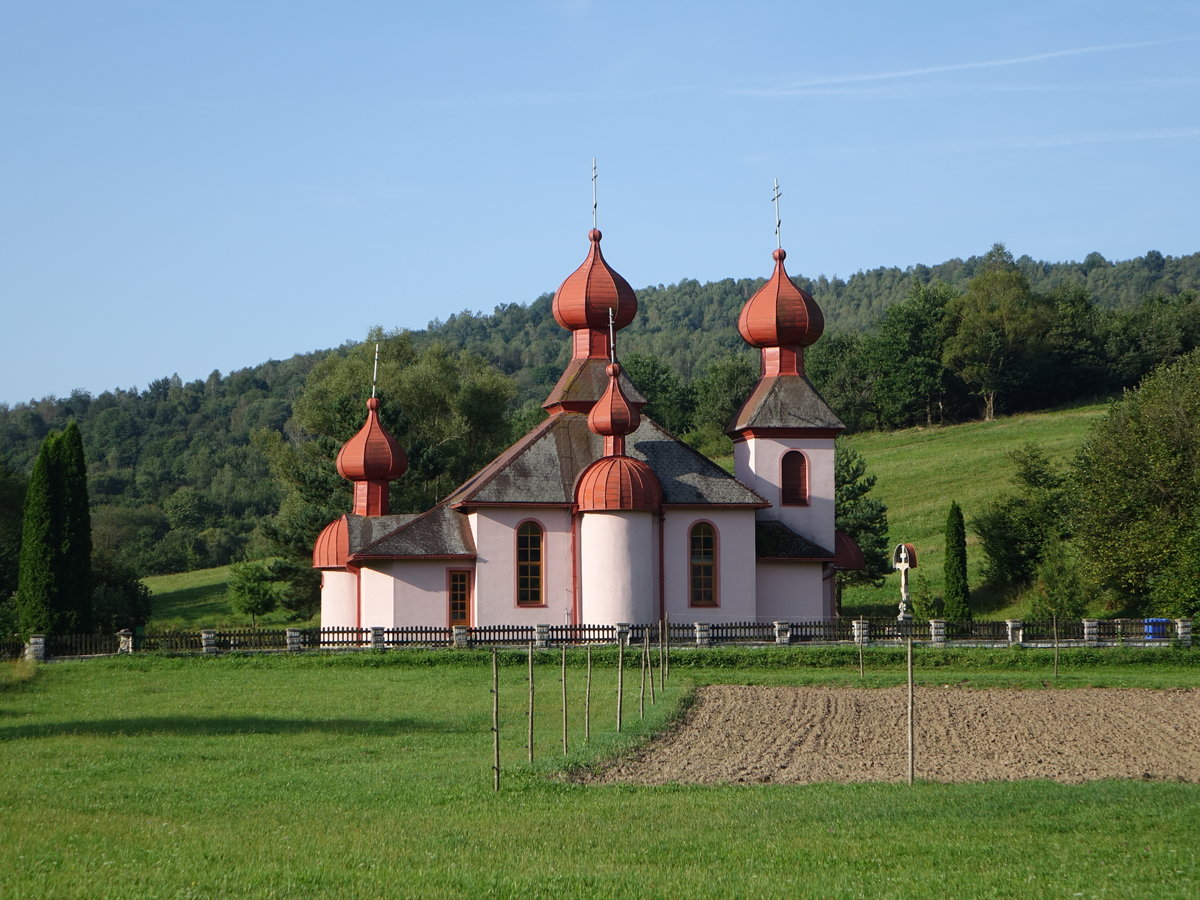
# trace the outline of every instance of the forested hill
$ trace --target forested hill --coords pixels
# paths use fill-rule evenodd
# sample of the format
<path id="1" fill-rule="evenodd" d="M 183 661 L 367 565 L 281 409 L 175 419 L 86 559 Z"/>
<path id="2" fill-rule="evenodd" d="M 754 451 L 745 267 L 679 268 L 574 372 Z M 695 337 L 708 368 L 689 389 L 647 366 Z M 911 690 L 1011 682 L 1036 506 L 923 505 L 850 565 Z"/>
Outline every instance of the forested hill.
<path id="1" fill-rule="evenodd" d="M 703 372 L 713 358 L 745 348 L 735 328 L 742 303 L 765 282 L 765 277 L 721 280 L 702 284 L 687 278 L 675 284 L 639 288 L 639 316 L 621 335 L 621 353 L 653 355 L 686 381 Z M 551 295 L 546 293 L 528 305 L 512 304 L 497 306 L 491 314 L 466 311 L 432 323 L 418 335 L 421 341 L 439 340 L 480 353 L 505 372 L 517 378 L 521 401 L 545 397 L 569 355 L 569 347 L 551 313 Z M 1048 294 L 1068 286 L 1081 286 L 1099 309 L 1132 310 L 1150 295 L 1175 296 L 1200 290 L 1200 252 L 1175 258 L 1152 250 L 1143 257 L 1111 263 L 1098 253 L 1090 253 L 1083 262 L 1046 263 L 1024 255 L 1014 262 L 1036 293 Z M 979 271 L 987 256 L 974 256 L 929 266 L 880 267 L 843 278 L 809 278 L 798 272 L 789 272 L 798 285 L 812 293 L 825 315 L 827 332 L 866 332 L 877 324 L 887 307 L 907 297 L 913 284 L 947 283 L 958 294 Z"/>

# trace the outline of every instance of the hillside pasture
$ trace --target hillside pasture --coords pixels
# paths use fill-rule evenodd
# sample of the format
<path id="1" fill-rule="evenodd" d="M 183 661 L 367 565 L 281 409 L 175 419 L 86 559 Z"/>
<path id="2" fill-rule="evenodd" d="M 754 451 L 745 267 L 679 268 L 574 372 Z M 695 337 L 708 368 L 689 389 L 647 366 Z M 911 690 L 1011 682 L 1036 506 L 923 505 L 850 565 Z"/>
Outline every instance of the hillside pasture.
<path id="1" fill-rule="evenodd" d="M 720 668 L 722 655 L 681 654 L 667 693 L 637 718 L 637 667 L 626 672 L 625 735 L 614 734 L 615 673 L 607 656 L 599 653 L 592 699 L 593 742 L 582 745 L 583 654 L 569 654 L 570 751 L 562 754 L 557 654 L 541 653 L 537 667 L 535 763 L 525 762 L 525 655 L 501 654 L 500 683 L 502 786 L 492 792 L 490 668 L 486 652 L 412 652 L 157 658 L 136 656 L 22 668 L 0 684 L 0 787 L 7 805 L 0 829 L 0 895 L 17 897 L 528 896 L 680 897 L 773 896 L 1053 895 L 1193 896 L 1200 873 L 1200 785 L 1160 781 L 1109 780 L 1077 785 L 1032 781 L 963 784 L 583 785 L 561 776 L 570 767 L 591 767 L 635 747 L 640 736 L 663 730 L 686 708 L 692 686 L 712 683 L 865 684 L 888 691 L 903 678 L 896 653 L 869 654 L 865 680 L 840 659 L 765 653 L 765 667 Z M 1110 656 L 1064 655 L 1063 685 L 1195 688 L 1197 670 L 1190 652 L 1115 651 Z M 1048 677 L 1044 657 L 1014 652 L 1020 666 L 990 671 L 970 664 L 1001 657 L 985 652 L 979 657 L 918 655 L 920 683 L 1020 687 L 1035 695 Z"/>

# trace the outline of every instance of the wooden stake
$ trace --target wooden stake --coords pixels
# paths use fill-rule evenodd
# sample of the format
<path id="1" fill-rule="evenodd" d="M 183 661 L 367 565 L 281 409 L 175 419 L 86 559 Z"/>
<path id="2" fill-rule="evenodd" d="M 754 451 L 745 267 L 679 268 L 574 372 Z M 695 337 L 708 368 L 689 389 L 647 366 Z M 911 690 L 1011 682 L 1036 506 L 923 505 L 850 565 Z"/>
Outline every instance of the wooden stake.
<path id="1" fill-rule="evenodd" d="M 590 702 L 592 682 L 592 649 L 590 645 L 587 648 L 587 669 L 585 689 L 585 699 L 584 706 L 585 714 L 584 737 L 585 744 L 590 742 Z"/>
<path id="2" fill-rule="evenodd" d="M 561 690 L 562 712 L 562 744 L 564 757 L 567 754 L 569 749 L 568 732 L 567 676 L 566 659 L 567 655 L 565 642 L 561 649 Z"/>
<path id="3" fill-rule="evenodd" d="M 1059 672 L 1059 646 L 1056 614 L 1052 614 L 1053 639 L 1054 647 L 1054 679 L 1057 680 Z"/>
<path id="4" fill-rule="evenodd" d="M 664 620 L 660 619 L 659 625 L 658 642 L 659 668 L 659 685 L 660 689 L 665 689 L 665 662 L 664 639 Z"/>
<path id="5" fill-rule="evenodd" d="M 534 644 L 531 640 L 528 645 L 528 733 L 527 738 L 528 760 L 531 764 L 534 760 L 534 736 L 535 702 L 534 652 Z"/>
<path id="6" fill-rule="evenodd" d="M 664 619 L 665 624 L 664 633 L 665 650 L 664 679 L 663 685 L 669 682 L 671 662 L 670 637 L 670 621 L 668 616 Z"/>
<path id="7" fill-rule="evenodd" d="M 907 783 L 911 786 L 914 782 L 915 769 L 914 724 L 914 698 L 912 642 L 911 636 L 907 643 L 907 705 L 908 749 L 908 764 Z"/>
<path id="8" fill-rule="evenodd" d="M 493 704 L 492 729 L 494 738 L 493 745 L 493 786 L 495 791 L 500 791 L 500 738 L 499 715 L 498 682 L 498 671 L 497 652 L 494 646 L 491 653 L 492 657 L 492 686 Z"/>
<path id="9" fill-rule="evenodd" d="M 860 678 L 864 677 L 863 650 L 863 632 L 862 628 L 863 618 L 864 617 L 860 616 L 860 624 L 858 646 L 858 661 Z"/>
<path id="10" fill-rule="evenodd" d="M 648 638 L 644 636 L 643 645 L 640 652 L 640 679 L 639 702 L 639 718 L 644 720 L 645 708 L 646 678 L 647 666 L 647 642 Z"/>
<path id="11" fill-rule="evenodd" d="M 649 671 L 649 680 L 651 703 L 656 705 L 656 693 L 654 677 L 653 655 L 650 647 L 648 631 L 645 637 L 645 652 L 647 664 Z"/>
<path id="12" fill-rule="evenodd" d="M 622 730 L 623 678 L 624 639 L 618 635 L 617 687 L 616 729 L 619 734 Z"/>

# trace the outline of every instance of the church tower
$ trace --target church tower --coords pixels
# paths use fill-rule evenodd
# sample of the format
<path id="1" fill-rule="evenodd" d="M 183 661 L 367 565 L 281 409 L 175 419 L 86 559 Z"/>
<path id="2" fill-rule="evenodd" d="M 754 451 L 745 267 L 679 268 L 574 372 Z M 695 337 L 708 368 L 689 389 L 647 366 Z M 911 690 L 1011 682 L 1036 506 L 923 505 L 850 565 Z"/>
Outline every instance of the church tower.
<path id="1" fill-rule="evenodd" d="M 737 324 L 744 341 L 761 351 L 760 379 L 726 431 L 734 440 L 735 476 L 766 499 L 771 506 L 758 512 L 759 520 L 780 522 L 797 534 L 829 552 L 835 549 L 834 468 L 834 438 L 845 428 L 807 378 L 804 371 L 804 348 L 813 345 L 823 332 L 824 319 L 815 299 L 792 282 L 784 267 L 786 252 L 781 248 L 774 251 L 775 269 L 769 281 L 745 303 Z"/>

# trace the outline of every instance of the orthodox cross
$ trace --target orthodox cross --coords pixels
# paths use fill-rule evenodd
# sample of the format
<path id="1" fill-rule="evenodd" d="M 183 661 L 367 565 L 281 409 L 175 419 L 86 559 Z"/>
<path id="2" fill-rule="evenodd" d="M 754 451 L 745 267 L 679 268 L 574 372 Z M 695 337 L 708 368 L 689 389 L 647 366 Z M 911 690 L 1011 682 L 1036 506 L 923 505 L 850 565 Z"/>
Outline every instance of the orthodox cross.
<path id="1" fill-rule="evenodd" d="M 615 363 L 615 329 L 614 325 L 615 321 L 615 313 L 613 307 L 608 307 L 608 325 L 610 344 L 610 362 Z"/>
<path id="2" fill-rule="evenodd" d="M 778 180 L 775 178 L 772 200 L 775 210 L 775 232 L 777 240 L 777 249 L 781 249 L 781 236 L 780 232 L 781 220 L 779 204 L 779 200 L 781 196 Z"/>
<path id="3" fill-rule="evenodd" d="M 592 159 L 592 173 L 591 177 L 592 191 L 592 201 L 593 229 L 597 228 L 597 173 L 596 158 Z"/>
<path id="4" fill-rule="evenodd" d="M 374 364 L 372 379 L 372 386 L 371 397 L 376 398 L 377 375 L 378 371 L 379 355 L 379 344 L 377 341 L 375 345 Z"/>

